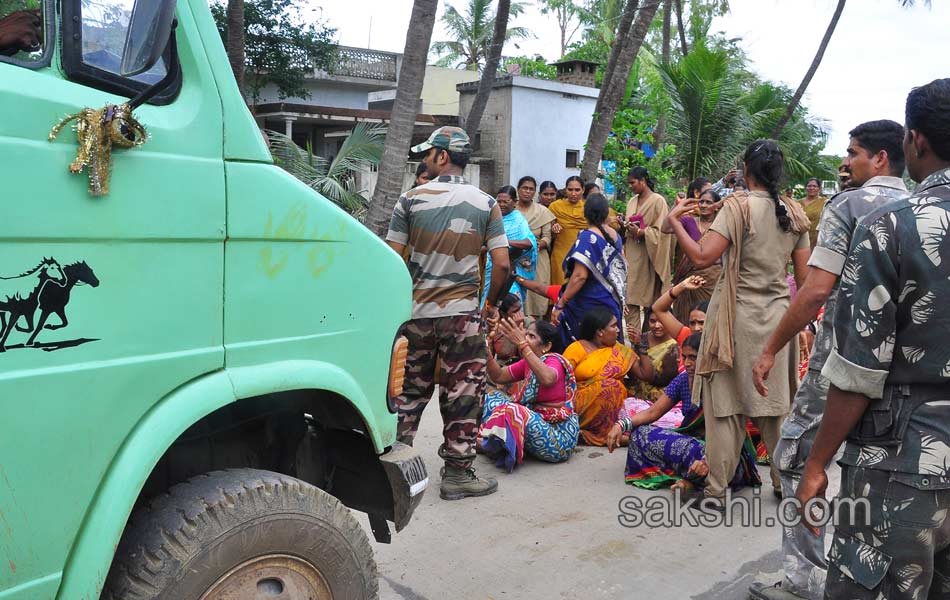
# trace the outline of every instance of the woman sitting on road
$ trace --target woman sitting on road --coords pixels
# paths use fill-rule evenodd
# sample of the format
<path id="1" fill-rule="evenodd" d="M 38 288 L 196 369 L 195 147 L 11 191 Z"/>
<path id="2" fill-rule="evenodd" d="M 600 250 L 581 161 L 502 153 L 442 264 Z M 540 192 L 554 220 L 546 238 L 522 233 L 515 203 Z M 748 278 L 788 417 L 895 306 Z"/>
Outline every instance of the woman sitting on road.
<path id="1" fill-rule="evenodd" d="M 624 434 L 630 435 L 624 480 L 629 484 L 648 489 L 656 489 L 672 483 L 674 490 L 690 491 L 696 487 L 703 487 L 708 470 L 703 439 L 704 418 L 702 408 L 691 403 L 691 390 L 702 333 L 694 333 L 683 343 L 683 359 L 685 370 L 670 383 L 651 407 L 631 417 L 623 416 L 613 425 L 607 436 L 607 447 L 610 452 L 617 448 Z M 741 451 L 739 463 L 730 485 L 734 489 L 749 485 L 760 486 L 761 481 L 755 466 L 754 451 L 748 435 Z M 664 429 L 651 424 L 682 402 L 683 423 L 680 428 Z"/>
<path id="2" fill-rule="evenodd" d="M 632 327 L 628 327 L 628 335 L 633 343 L 642 349 L 642 353 L 650 364 L 653 377 L 649 378 L 639 378 L 629 386 L 629 395 L 652 403 L 658 398 L 664 387 L 670 383 L 679 373 L 679 367 L 680 355 L 677 340 L 669 334 L 663 324 L 653 312 L 651 308 L 647 308 L 644 323 L 645 333 L 639 333 Z"/>
<path id="3" fill-rule="evenodd" d="M 496 326 L 502 335 L 518 348 L 522 359 L 507 367 L 501 367 L 490 352 L 487 365 L 488 377 L 498 385 L 524 380 L 524 385 L 516 396 L 510 396 L 498 391 L 491 391 L 486 396 L 481 419 L 480 435 L 485 453 L 498 456 L 496 464 L 510 472 L 521 463 L 525 452 L 545 462 L 561 462 L 568 459 L 576 445 L 578 436 L 578 417 L 574 412 L 572 403 L 576 390 L 576 382 L 570 365 L 562 356 L 551 351 L 559 339 L 557 329 L 548 322 L 536 321 L 526 329 L 508 319 L 504 319 Z"/>
<path id="4" fill-rule="evenodd" d="M 604 308 L 595 308 L 586 314 L 581 322 L 579 339 L 565 349 L 564 356 L 573 367 L 578 387 L 575 409 L 579 416 L 582 440 L 589 445 L 602 446 L 606 445 L 606 435 L 622 410 L 626 392 L 623 381 L 628 372 L 644 379 L 652 379 L 653 371 L 649 360 L 643 360 L 628 347 L 618 342 L 619 327 L 617 318 L 612 311 Z"/>
<path id="5" fill-rule="evenodd" d="M 488 344 L 493 355 L 501 367 L 506 367 L 518 361 L 521 357 L 517 346 L 495 328 L 487 337 Z M 519 295 L 508 293 L 499 304 L 499 318 L 509 320 L 519 327 L 526 327 L 526 317 L 523 311 L 523 305 Z M 520 391 L 523 381 L 515 381 L 505 384 L 497 384 L 489 379 L 486 383 L 488 390 L 495 390 L 500 391 L 510 396 L 514 396 Z"/>

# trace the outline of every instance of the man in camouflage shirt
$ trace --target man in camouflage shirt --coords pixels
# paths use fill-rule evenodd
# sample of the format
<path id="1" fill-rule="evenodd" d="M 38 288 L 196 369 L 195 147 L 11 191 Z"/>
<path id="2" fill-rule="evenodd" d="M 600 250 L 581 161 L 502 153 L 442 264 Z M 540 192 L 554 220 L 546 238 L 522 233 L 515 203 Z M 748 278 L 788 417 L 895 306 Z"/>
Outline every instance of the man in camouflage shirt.
<path id="1" fill-rule="evenodd" d="M 909 194 L 901 177 L 905 165 L 902 145 L 905 129 L 895 121 L 881 120 L 861 124 L 849 132 L 850 140 L 844 165 L 851 171 L 853 184 L 860 187 L 839 193 L 827 202 L 819 222 L 817 243 L 809 260 L 810 269 L 805 283 L 795 296 L 788 310 L 767 342 L 753 369 L 753 380 L 760 394 L 767 394 L 765 381 L 779 351 L 810 322 L 814 320 L 824 305 L 825 311 L 817 331 L 807 373 L 798 389 L 790 412 L 783 424 L 780 439 L 773 456 L 780 473 L 783 498 L 793 497 L 820 423 L 828 390 L 828 381 L 820 374 L 833 345 L 833 318 L 839 281 L 857 223 L 869 213 L 889 202 L 906 198 Z M 771 587 L 756 583 L 749 589 L 752 597 L 767 600 L 819 599 L 822 595 L 827 565 L 824 554 L 824 531 L 818 536 L 811 535 L 803 527 L 784 527 L 782 541 L 785 580 Z"/>
<path id="2" fill-rule="evenodd" d="M 492 478 L 478 479 L 472 466 L 487 365 L 484 317 L 495 312 L 495 302 L 509 274 L 508 244 L 500 210 L 493 198 L 463 180 L 462 171 L 470 158 L 471 147 L 467 133 L 458 127 L 443 127 L 435 130 L 426 142 L 412 148 L 412 154 L 421 154 L 430 181 L 405 193 L 395 205 L 386 242 L 401 256 L 408 245 L 410 250 L 408 264 L 413 283 L 413 318 L 401 330 L 410 342 L 403 393 L 397 397 L 399 441 L 412 445 L 422 414 L 435 389 L 435 371 L 438 363 L 439 400 L 444 426 L 444 441 L 438 452 L 445 462 L 439 495 L 447 501 L 490 494 L 497 490 L 497 482 Z M 478 314 L 479 260 L 483 245 L 490 251 L 493 266 L 484 314 Z"/>
<path id="3" fill-rule="evenodd" d="M 843 274 L 834 319 L 835 345 L 821 373 L 830 383 L 825 413 L 795 496 L 802 505 L 824 494 L 827 484 L 825 469 L 842 442 L 848 440 L 841 460 L 842 477 L 824 598 L 901 600 L 950 597 L 950 342 L 950 238 L 950 79 L 941 79 L 911 91 L 907 101 L 904 148 L 909 174 L 919 184 L 913 196 L 873 211 L 857 226 Z"/>

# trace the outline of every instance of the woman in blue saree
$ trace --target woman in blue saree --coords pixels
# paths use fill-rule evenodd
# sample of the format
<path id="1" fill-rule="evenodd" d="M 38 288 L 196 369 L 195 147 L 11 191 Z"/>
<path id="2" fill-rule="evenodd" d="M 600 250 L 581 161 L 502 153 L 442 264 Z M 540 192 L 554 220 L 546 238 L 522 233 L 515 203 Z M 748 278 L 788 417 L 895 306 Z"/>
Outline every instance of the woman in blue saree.
<path id="1" fill-rule="evenodd" d="M 538 255 L 536 239 L 532 232 L 527 220 L 520 211 L 516 209 L 517 193 L 513 186 L 508 185 L 501 188 L 496 196 L 497 202 L 503 217 L 503 225 L 508 239 L 509 249 L 514 269 L 514 274 L 525 279 L 533 280 L 535 276 Z M 489 254 L 486 262 L 485 273 L 485 281 L 482 294 L 481 302 L 483 306 L 491 283 L 492 260 Z M 503 298 L 506 293 L 516 294 L 524 304 L 527 291 L 515 281 L 510 289 L 502 291 L 499 297 Z"/>
<path id="2" fill-rule="evenodd" d="M 616 230 L 605 226 L 610 213 L 609 205 L 604 195 L 595 193 L 586 198 L 584 214 L 589 226 L 578 234 L 574 245 L 565 258 L 563 268 L 567 281 L 552 312 L 551 321 L 559 325 L 563 344 L 567 346 L 579 339 L 580 324 L 585 314 L 595 308 L 605 308 L 611 311 L 621 324 L 623 318 L 622 307 L 626 293 L 627 265 L 622 252 L 623 242 Z"/>

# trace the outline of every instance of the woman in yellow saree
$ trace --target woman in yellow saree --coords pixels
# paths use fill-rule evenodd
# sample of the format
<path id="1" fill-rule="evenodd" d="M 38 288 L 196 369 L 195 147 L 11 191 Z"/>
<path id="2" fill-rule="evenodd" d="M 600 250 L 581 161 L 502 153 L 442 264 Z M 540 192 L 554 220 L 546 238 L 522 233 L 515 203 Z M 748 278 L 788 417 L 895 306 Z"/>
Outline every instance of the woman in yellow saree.
<path id="1" fill-rule="evenodd" d="M 573 368 L 577 382 L 577 393 L 574 400 L 575 410 L 579 418 L 581 441 L 587 445 L 606 446 L 607 435 L 623 408 L 623 402 L 627 395 L 624 379 L 628 372 L 632 372 L 639 378 L 652 379 L 653 371 L 649 360 L 644 361 L 630 348 L 618 342 L 619 326 L 613 312 L 604 308 L 595 308 L 586 314 L 580 323 L 581 339 L 572 343 L 563 354 Z"/>

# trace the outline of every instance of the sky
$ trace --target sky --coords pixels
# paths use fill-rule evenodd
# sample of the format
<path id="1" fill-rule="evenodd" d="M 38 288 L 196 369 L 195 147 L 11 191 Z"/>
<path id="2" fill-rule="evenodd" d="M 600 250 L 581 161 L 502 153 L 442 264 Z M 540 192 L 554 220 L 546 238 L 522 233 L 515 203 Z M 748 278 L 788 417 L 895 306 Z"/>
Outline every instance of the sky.
<path id="1" fill-rule="evenodd" d="M 946 34 L 950 19 L 950 2 L 935 0 L 929 9 L 919 0 L 914 8 L 902 8 L 898 0 L 851 0 L 845 7 L 835 34 L 803 100 L 813 115 L 822 119 L 829 134 L 825 152 L 842 156 L 848 144 L 848 131 L 863 121 L 888 118 L 903 123 L 903 106 L 909 89 L 941 77 L 950 77 L 950 35 Z M 813 58 L 836 5 L 835 0 L 730 0 L 731 13 L 714 21 L 712 31 L 725 31 L 729 37 L 741 37 L 752 69 L 765 78 L 796 88 Z M 413 0 L 308 0 L 314 15 L 337 29 L 337 40 L 342 44 L 402 53 Z M 553 16 L 543 16 L 534 4 L 512 23 L 530 28 L 537 38 L 505 47 L 504 55 L 541 55 L 554 62 L 559 56 L 559 31 Z M 448 39 L 439 21 L 445 9 L 445 0 L 441 1 L 432 41 Z M 448 0 L 461 11 L 467 0 Z"/>

